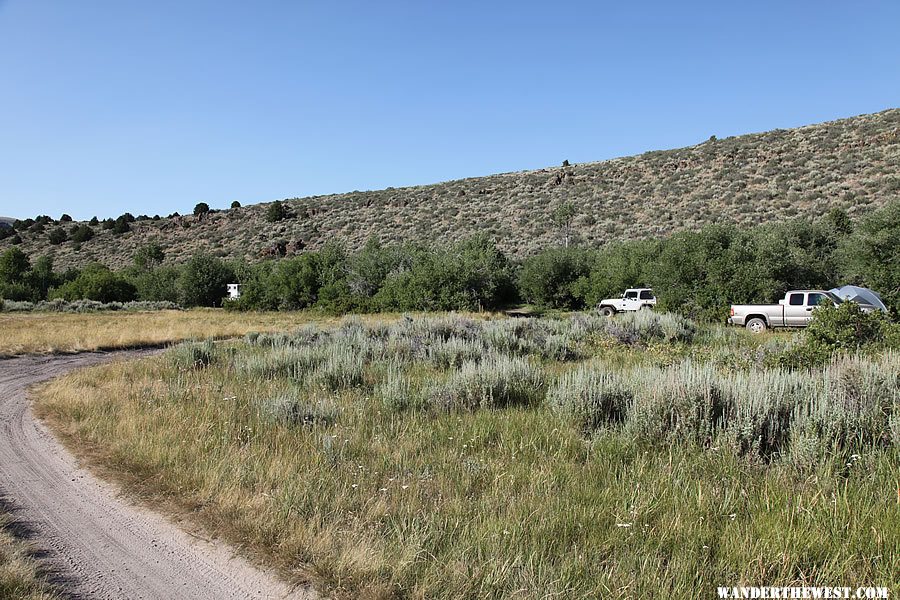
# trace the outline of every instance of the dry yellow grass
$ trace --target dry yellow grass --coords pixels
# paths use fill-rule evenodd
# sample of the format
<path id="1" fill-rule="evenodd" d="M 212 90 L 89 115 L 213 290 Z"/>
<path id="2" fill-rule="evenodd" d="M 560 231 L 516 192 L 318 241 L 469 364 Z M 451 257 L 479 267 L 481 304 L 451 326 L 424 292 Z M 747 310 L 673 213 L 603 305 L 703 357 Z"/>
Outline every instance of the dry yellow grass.
<path id="1" fill-rule="evenodd" d="M 186 311 L 120 312 L 78 314 L 52 313 L 0 313 L 0 357 L 27 354 L 67 353 L 158 345 L 197 338 L 224 338 L 240 336 L 252 331 L 263 332 L 285 330 L 306 323 L 329 324 L 337 319 L 305 312 L 236 313 L 213 309 L 194 309 Z M 397 317 L 380 315 L 362 318 L 392 319 Z"/>
<path id="2" fill-rule="evenodd" d="M 44 583 L 40 579 L 36 562 L 29 554 L 27 544 L 13 537 L 5 528 L 9 522 L 9 517 L 0 512 L 0 598 L 15 598 L 25 600 L 52 600 L 59 597 Z"/>

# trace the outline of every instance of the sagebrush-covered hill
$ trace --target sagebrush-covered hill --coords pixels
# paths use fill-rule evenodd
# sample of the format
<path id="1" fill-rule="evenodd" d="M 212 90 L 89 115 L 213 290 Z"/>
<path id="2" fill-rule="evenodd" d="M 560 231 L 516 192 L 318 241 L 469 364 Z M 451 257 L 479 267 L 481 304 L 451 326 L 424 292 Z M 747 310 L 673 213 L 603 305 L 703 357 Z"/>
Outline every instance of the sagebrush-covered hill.
<path id="1" fill-rule="evenodd" d="M 136 249 L 153 241 L 162 245 L 170 262 L 181 262 L 199 250 L 220 256 L 257 260 L 267 256 L 299 253 L 334 239 L 343 239 L 352 250 L 374 235 L 386 242 L 410 241 L 446 243 L 481 231 L 490 234 L 510 255 L 523 256 L 559 241 L 562 234 L 551 218 L 556 207 L 568 201 L 575 205 L 574 234 L 583 244 L 599 244 L 612 240 L 657 237 L 682 229 L 695 229 L 709 223 L 731 222 L 746 226 L 798 216 L 817 217 L 832 207 L 841 207 L 856 218 L 900 196 L 900 108 L 799 128 L 710 140 L 690 147 L 598 162 L 487 176 L 421 186 L 290 199 L 285 202 L 291 216 L 276 223 L 266 221 L 267 203 L 205 214 L 132 222 L 130 232 L 118 235 L 94 225 L 95 237 L 81 244 L 69 240 L 53 245 L 48 233 L 59 225 L 69 231 L 73 223 L 50 224 L 41 231 L 20 232 L 22 249 L 33 257 L 52 253 L 58 268 L 82 265 L 96 260 L 117 268 L 129 264 Z M 0 240 L 0 250 L 11 245 L 11 239 Z"/>

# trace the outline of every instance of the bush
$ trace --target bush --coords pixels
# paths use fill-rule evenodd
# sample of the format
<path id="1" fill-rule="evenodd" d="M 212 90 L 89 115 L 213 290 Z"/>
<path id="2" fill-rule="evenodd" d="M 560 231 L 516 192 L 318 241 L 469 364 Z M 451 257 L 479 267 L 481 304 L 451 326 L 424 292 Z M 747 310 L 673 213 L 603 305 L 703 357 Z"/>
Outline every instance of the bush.
<path id="1" fill-rule="evenodd" d="M 653 342 L 673 343 L 678 342 L 690 343 L 695 335 L 697 328 L 694 322 L 672 313 L 659 313 L 646 309 L 637 311 L 621 313 L 609 318 L 604 329 L 606 334 L 611 336 L 619 342 L 628 345 L 647 344 Z"/>
<path id="2" fill-rule="evenodd" d="M 336 391 L 361 386 L 363 382 L 363 357 L 351 348 L 340 345 L 335 345 L 328 348 L 325 359 L 313 373 L 313 381 L 323 386 L 330 391 Z"/>
<path id="3" fill-rule="evenodd" d="M 14 284 L 15 283 L 21 283 L 24 279 L 31 266 L 28 257 L 23 251 L 18 248 L 10 248 L 0 256 L 0 283 Z"/>
<path id="4" fill-rule="evenodd" d="M 167 353 L 168 358 L 173 366 L 182 371 L 187 370 L 198 370 L 207 368 L 217 360 L 217 351 L 214 342 L 209 340 L 201 342 L 193 342 L 183 343 L 176 346 Z"/>
<path id="5" fill-rule="evenodd" d="M 619 374 L 613 372 L 588 368 L 583 368 L 562 375 L 547 393 L 547 401 L 550 406 L 573 419 L 583 431 L 590 432 L 605 426 L 623 422 L 633 398 L 633 393 L 627 382 L 623 380 Z"/>
<path id="6" fill-rule="evenodd" d="M 501 355 L 485 355 L 481 361 L 465 363 L 445 383 L 434 386 L 429 395 L 430 400 L 434 405 L 447 410 L 474 410 L 482 408 L 489 409 L 528 405 L 538 400 L 544 385 L 543 374 L 540 368 L 521 358 L 512 358 Z"/>
<path id="7" fill-rule="evenodd" d="M 201 203 L 196 204 L 193 210 L 194 216 L 201 216 L 205 215 L 210 212 L 210 208 L 208 204 L 204 202 L 199 202 Z"/>
<path id="8" fill-rule="evenodd" d="M 78 243 L 83 243 L 88 241 L 94 237 L 94 231 L 89 225 L 82 224 L 73 229 L 71 236 L 72 241 Z"/>
<path id="9" fill-rule="evenodd" d="M 187 307 L 204 306 L 211 307 L 220 305 L 227 292 L 227 284 L 234 280 L 234 273 L 232 268 L 218 258 L 203 254 L 199 254 L 194 256 L 182 267 L 177 281 L 180 305 Z"/>
<path id="10" fill-rule="evenodd" d="M 121 235 L 130 231 L 131 229 L 130 222 L 123 216 L 118 217 L 108 229 L 111 229 L 114 235 Z M 105 226 L 104 229 L 107 229 Z"/>
<path id="11" fill-rule="evenodd" d="M 276 200 L 276 201 L 269 205 L 266 211 L 266 220 L 271 223 L 278 222 L 288 217 L 289 215 L 287 209 L 281 201 Z"/>
<path id="12" fill-rule="evenodd" d="M 381 403 L 384 409 L 391 413 L 399 413 L 421 405 L 421 399 L 414 395 L 409 378 L 404 375 L 397 366 L 390 366 L 384 380 L 375 387 L 375 396 Z"/>
<path id="13" fill-rule="evenodd" d="M 64 242 L 68 239 L 68 236 L 64 229 L 58 227 L 51 230 L 48 235 L 48 239 L 51 244 L 56 245 L 62 244 Z"/>
<path id="14" fill-rule="evenodd" d="M 528 258 L 523 262 L 518 280 L 520 292 L 524 300 L 537 306 L 542 307 L 573 309 L 583 305 L 583 299 L 579 295 L 575 283 L 589 274 L 591 254 L 585 250 L 559 248 L 542 252 Z"/>
<path id="15" fill-rule="evenodd" d="M 865 312 L 855 302 L 844 302 L 836 307 L 830 306 L 821 306 L 815 309 L 814 317 L 802 334 L 802 341 L 787 350 L 778 359 L 780 365 L 791 368 L 805 368 L 817 366 L 828 362 L 834 354 L 840 351 L 854 351 L 892 347 L 897 348 L 897 343 L 900 339 L 900 326 L 894 324 L 880 311 Z"/>
<path id="16" fill-rule="evenodd" d="M 884 207 L 874 212 L 860 223 L 853 235 L 846 239 L 841 246 L 841 254 L 843 261 L 843 267 L 848 279 L 856 280 L 875 289 L 882 291 L 885 304 L 889 306 L 895 317 L 900 316 L 900 252 L 900 246 L 897 242 L 900 237 L 900 200 L 893 200 Z"/>
<path id="17" fill-rule="evenodd" d="M 67 282 L 50 292 L 50 298 L 59 298 L 70 301 L 85 299 L 106 303 L 115 302 L 129 302 L 136 299 L 137 293 L 135 286 L 120 275 L 112 272 L 106 266 L 96 263 L 87 266 L 74 280 Z"/>
<path id="18" fill-rule="evenodd" d="M 262 414 L 274 423 L 289 427 L 304 426 L 330 426 L 336 421 L 338 413 L 337 407 L 331 402 L 326 400 L 313 400 L 300 396 L 298 391 L 283 393 L 261 403 L 262 407 Z"/>
<path id="19" fill-rule="evenodd" d="M 233 209 L 239 208 L 241 207 L 241 203 L 240 202 L 235 200 L 231 203 L 230 208 Z"/>

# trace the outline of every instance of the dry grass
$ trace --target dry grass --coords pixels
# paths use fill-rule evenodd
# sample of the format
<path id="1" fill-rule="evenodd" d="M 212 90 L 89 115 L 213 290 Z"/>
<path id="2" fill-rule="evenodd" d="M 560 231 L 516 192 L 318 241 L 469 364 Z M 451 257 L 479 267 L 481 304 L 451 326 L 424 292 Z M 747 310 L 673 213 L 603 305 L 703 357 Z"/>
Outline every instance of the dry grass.
<path id="1" fill-rule="evenodd" d="M 326 324 L 336 322 L 336 319 L 305 312 L 234 313 L 213 309 L 194 309 L 186 311 L 167 311 L 124 313 L 120 312 L 77 314 L 49 313 L 0 313 L 0 357 L 29 354 L 68 353 L 159 345 L 191 339 L 224 338 L 241 336 L 252 331 L 278 331 L 309 323 Z M 364 318 L 387 320 L 396 319 L 388 314 Z"/>
<path id="2" fill-rule="evenodd" d="M 454 368 L 422 361 L 427 349 L 406 348 L 395 332 L 403 328 L 413 340 L 467 335 L 470 327 L 449 328 L 448 321 L 430 327 L 411 322 L 365 334 L 347 326 L 339 347 L 306 368 L 275 369 L 294 347 L 298 366 L 316 332 L 298 331 L 296 347 L 286 337 L 220 345 L 210 360 L 188 366 L 181 348 L 151 359 L 84 370 L 48 384 L 39 393 L 37 410 L 80 456 L 103 468 L 137 496 L 187 515 L 210 533 L 232 541 L 294 579 L 312 578 L 321 588 L 347 597 L 478 598 L 709 597 L 716 585 L 892 585 L 900 568 L 900 514 L 897 510 L 898 456 L 896 448 L 874 448 L 845 461 L 826 455 L 802 470 L 788 463 L 745 460 L 723 447 L 681 443 L 640 443 L 627 430 L 611 428 L 587 438 L 576 422 L 538 401 L 491 409 L 449 410 L 423 407 L 416 397 L 453 378 Z M 332 386 L 323 384 L 322 369 L 350 370 L 341 349 L 352 357 L 368 356 L 363 374 Z M 530 350 L 528 363 L 550 375 L 571 368 Z M 627 349 L 636 364 L 649 360 L 650 350 Z M 742 337 L 722 336 L 735 349 Z M 268 359 L 274 368 L 257 368 Z"/>
<path id="3" fill-rule="evenodd" d="M 60 598 L 40 578 L 38 565 L 28 552 L 28 546 L 20 540 L 14 537 L 5 529 L 9 524 L 9 517 L 0 512 L 0 598 L 28 600 L 53 600 Z"/>

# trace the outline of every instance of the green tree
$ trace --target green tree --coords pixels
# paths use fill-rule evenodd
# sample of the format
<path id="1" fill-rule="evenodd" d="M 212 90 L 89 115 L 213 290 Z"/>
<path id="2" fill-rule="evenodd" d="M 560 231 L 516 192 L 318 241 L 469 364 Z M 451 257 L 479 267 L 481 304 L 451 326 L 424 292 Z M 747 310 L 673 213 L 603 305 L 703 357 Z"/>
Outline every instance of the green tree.
<path id="1" fill-rule="evenodd" d="M 604 299 L 619 297 L 625 289 L 650 285 L 650 267 L 657 259 L 660 243 L 656 240 L 632 241 L 611 243 L 601 248 L 590 260 L 590 271 L 588 275 L 579 279 L 574 285 L 575 295 L 583 301 L 586 306 L 591 307 L 597 306 Z"/>
<path id="2" fill-rule="evenodd" d="M 230 208 L 234 209 L 242 207 L 240 202 L 235 200 L 231 203 Z"/>
<path id="3" fill-rule="evenodd" d="M 589 274 L 592 256 L 588 251 L 570 248 L 553 248 L 529 257 L 523 262 L 518 279 L 520 293 L 525 301 L 540 307 L 551 308 L 577 308 L 582 306 L 582 299 L 578 293 L 576 282 Z"/>
<path id="4" fill-rule="evenodd" d="M 181 268 L 176 266 L 161 266 L 148 270 L 139 270 L 132 272 L 129 279 L 136 289 L 138 299 L 144 301 L 167 301 L 175 303 L 180 302 L 178 282 L 181 272 Z"/>
<path id="5" fill-rule="evenodd" d="M 97 263 L 92 263 L 84 268 L 76 278 L 63 284 L 51 291 L 50 296 L 54 298 L 60 298 L 70 301 L 85 299 L 108 303 L 113 302 L 128 302 L 136 299 L 136 287 L 122 276 L 111 271 L 104 265 Z"/>
<path id="6" fill-rule="evenodd" d="M 54 271 L 54 266 L 52 257 L 48 256 L 43 256 L 37 259 L 27 277 L 29 282 L 29 286 L 33 291 L 33 299 L 37 301 L 46 299 L 50 289 L 58 285 L 60 281 L 59 277 Z"/>
<path id="7" fill-rule="evenodd" d="M 60 245 L 68 239 L 68 236 L 64 229 L 58 227 L 51 230 L 48 235 L 48 239 L 51 244 L 56 245 Z"/>
<path id="8" fill-rule="evenodd" d="M 130 221 L 123 216 L 121 216 L 116 219 L 111 228 L 113 233 L 116 235 L 121 235 L 130 231 L 131 230 Z"/>
<path id="9" fill-rule="evenodd" d="M 560 227 L 562 231 L 565 249 L 569 247 L 573 221 L 576 214 L 575 206 L 570 202 L 560 203 L 554 210 L 552 217 L 555 224 Z"/>
<path id="10" fill-rule="evenodd" d="M 158 243 L 153 242 L 138 248 L 133 257 L 133 264 L 140 270 L 151 270 L 162 264 L 165 259 L 165 253 L 162 248 Z"/>
<path id="11" fill-rule="evenodd" d="M 842 243 L 839 253 L 842 258 L 844 275 L 852 281 L 870 287 L 881 294 L 883 299 L 895 315 L 900 314 L 900 239 L 900 200 L 894 200 L 862 221 L 854 233 Z"/>
<path id="12" fill-rule="evenodd" d="M 288 217 L 288 211 L 281 201 L 276 200 L 276 201 L 270 204 L 266 211 L 266 220 L 269 222 L 278 222 Z"/>
<path id="13" fill-rule="evenodd" d="M 20 248 L 10 248 L 0 256 L 0 283 L 22 283 L 31 266 L 27 255 Z"/>
<path id="14" fill-rule="evenodd" d="M 201 217 L 209 213 L 210 209 L 209 205 L 205 202 L 201 202 L 196 204 L 193 211 L 194 216 L 198 216 Z"/>
<path id="15" fill-rule="evenodd" d="M 73 232 L 71 234 L 72 241 L 79 243 L 83 243 L 93 238 L 94 236 L 94 231 L 89 225 L 81 224 L 74 228 Z"/>
<path id="16" fill-rule="evenodd" d="M 232 268 L 220 259 L 206 254 L 196 254 L 182 268 L 178 280 L 179 300 L 181 305 L 186 307 L 199 306 L 219 306 L 226 293 L 227 284 L 234 280 L 234 272 Z"/>

